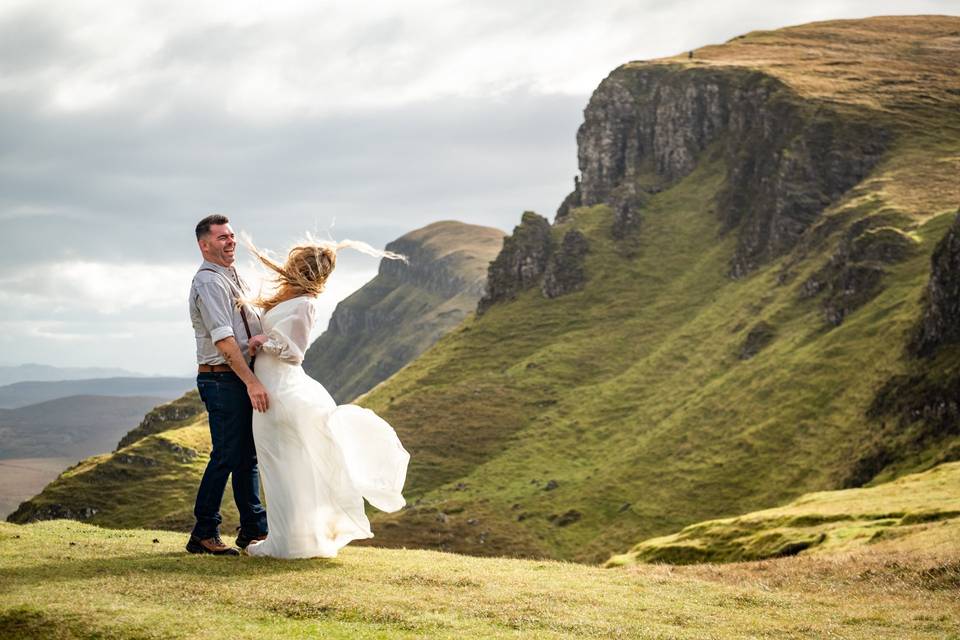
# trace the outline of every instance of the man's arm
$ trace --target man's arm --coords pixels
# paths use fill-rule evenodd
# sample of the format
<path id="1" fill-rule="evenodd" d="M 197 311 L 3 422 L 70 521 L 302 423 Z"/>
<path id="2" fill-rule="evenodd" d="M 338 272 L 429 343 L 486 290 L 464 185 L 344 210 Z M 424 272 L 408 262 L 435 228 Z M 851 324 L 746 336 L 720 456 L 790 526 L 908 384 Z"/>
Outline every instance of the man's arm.
<path id="1" fill-rule="evenodd" d="M 266 390 L 247 364 L 238 344 L 233 336 L 216 341 L 215 345 L 231 368 L 246 385 L 253 409 L 264 413 L 269 407 L 269 400 Z"/>

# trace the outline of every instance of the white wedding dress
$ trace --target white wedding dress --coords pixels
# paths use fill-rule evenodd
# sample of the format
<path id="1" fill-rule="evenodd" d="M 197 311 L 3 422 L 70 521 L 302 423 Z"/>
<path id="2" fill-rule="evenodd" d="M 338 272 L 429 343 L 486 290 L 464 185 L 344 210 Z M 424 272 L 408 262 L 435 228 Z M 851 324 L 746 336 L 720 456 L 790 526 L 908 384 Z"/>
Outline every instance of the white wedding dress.
<path id="1" fill-rule="evenodd" d="M 350 404 L 338 406 L 326 389 L 307 375 L 301 366 L 315 317 L 313 298 L 302 296 L 279 303 L 262 316 L 263 329 L 268 338 L 256 358 L 255 373 L 267 390 L 270 408 L 264 413 L 253 412 L 253 431 L 267 510 L 269 534 L 265 541 L 252 543 L 246 550 L 250 555 L 289 558 L 332 557 L 351 540 L 374 537 L 364 510 L 364 498 L 380 510 L 394 512 L 406 505 L 402 493 L 409 457 L 391 426 L 369 409 Z"/>

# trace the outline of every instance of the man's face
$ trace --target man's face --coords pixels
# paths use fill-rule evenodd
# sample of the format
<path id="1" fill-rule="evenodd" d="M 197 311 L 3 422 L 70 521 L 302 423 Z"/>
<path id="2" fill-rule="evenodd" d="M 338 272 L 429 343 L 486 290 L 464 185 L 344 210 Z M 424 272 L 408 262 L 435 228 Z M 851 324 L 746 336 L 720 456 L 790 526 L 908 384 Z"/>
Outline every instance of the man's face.
<path id="1" fill-rule="evenodd" d="M 235 260 L 235 250 L 236 244 L 234 232 L 229 224 L 216 225 L 211 225 L 209 234 L 199 239 L 199 245 L 204 258 L 209 261 L 224 267 L 230 267 Z"/>

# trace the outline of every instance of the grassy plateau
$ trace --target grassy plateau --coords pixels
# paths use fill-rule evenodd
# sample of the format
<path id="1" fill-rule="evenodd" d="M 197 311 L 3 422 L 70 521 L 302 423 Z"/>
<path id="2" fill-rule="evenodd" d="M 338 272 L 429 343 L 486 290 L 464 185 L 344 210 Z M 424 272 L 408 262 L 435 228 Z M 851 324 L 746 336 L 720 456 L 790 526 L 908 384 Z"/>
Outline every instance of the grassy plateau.
<path id="1" fill-rule="evenodd" d="M 127 640 L 190 638 L 498 638 L 960 638 L 960 609 L 957 602 L 958 556 L 944 553 L 908 554 L 894 550 L 808 559 L 794 558 L 717 566 L 674 567 L 649 565 L 607 570 L 566 562 L 481 558 L 432 551 L 346 547 L 337 558 L 295 561 L 191 556 L 183 551 L 184 536 L 164 531 L 103 529 L 71 521 L 49 521 L 28 525 L 0 524 L 0 637 L 24 640 L 113 638 Z"/>

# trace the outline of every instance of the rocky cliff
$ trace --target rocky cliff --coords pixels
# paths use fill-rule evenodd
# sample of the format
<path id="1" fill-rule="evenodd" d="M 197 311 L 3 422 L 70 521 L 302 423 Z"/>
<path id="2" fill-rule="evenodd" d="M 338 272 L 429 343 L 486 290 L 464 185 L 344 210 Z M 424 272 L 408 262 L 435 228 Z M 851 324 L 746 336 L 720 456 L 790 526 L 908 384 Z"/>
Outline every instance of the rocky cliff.
<path id="1" fill-rule="evenodd" d="M 376 277 L 337 306 L 326 331 L 309 348 L 304 363 L 305 370 L 324 385 L 339 402 L 346 402 L 365 392 L 412 360 L 460 322 L 475 305 L 482 293 L 487 266 L 501 248 L 504 233 L 496 229 L 450 221 L 441 221 L 411 232 L 389 243 L 387 249 L 407 256 L 409 261 L 382 260 Z"/>
<path id="2" fill-rule="evenodd" d="M 464 552 L 604 560 L 612 550 L 695 522 L 779 504 L 806 492 L 878 482 L 960 456 L 956 413 L 959 363 L 950 329 L 955 307 L 951 251 L 936 249 L 960 198 L 956 160 L 960 148 L 960 20 L 937 15 L 820 23 L 749 35 L 669 59 L 623 64 L 599 84 L 587 106 L 577 135 L 579 171 L 553 222 L 527 211 L 490 268 L 479 314 L 364 399 L 396 426 L 411 455 L 409 510 L 375 517 L 378 544 L 431 547 Z M 927 312 L 919 300 L 929 284 Z"/>
<path id="3" fill-rule="evenodd" d="M 557 211 L 556 222 L 561 224 L 575 207 L 608 204 L 614 210 L 613 236 L 621 240 L 640 228 L 645 204 L 650 198 L 691 173 L 707 152 L 722 158 L 726 169 L 724 188 L 716 195 L 714 210 L 723 225 L 721 232 L 737 234 L 737 247 L 729 262 L 730 277 L 744 277 L 761 265 L 789 251 L 830 205 L 865 177 L 891 143 L 891 133 L 873 120 L 826 106 L 808 104 L 788 86 L 769 74 L 738 68 L 699 68 L 676 64 L 629 63 L 612 72 L 592 94 L 577 134 L 580 177 Z M 520 247 L 506 246 L 511 259 L 491 265 L 490 290 L 481 309 L 514 288 L 523 288 L 534 269 L 521 274 L 514 265 L 543 262 L 542 247 L 530 247 L 534 252 L 526 256 Z M 517 228 L 523 236 L 526 220 Z"/>

